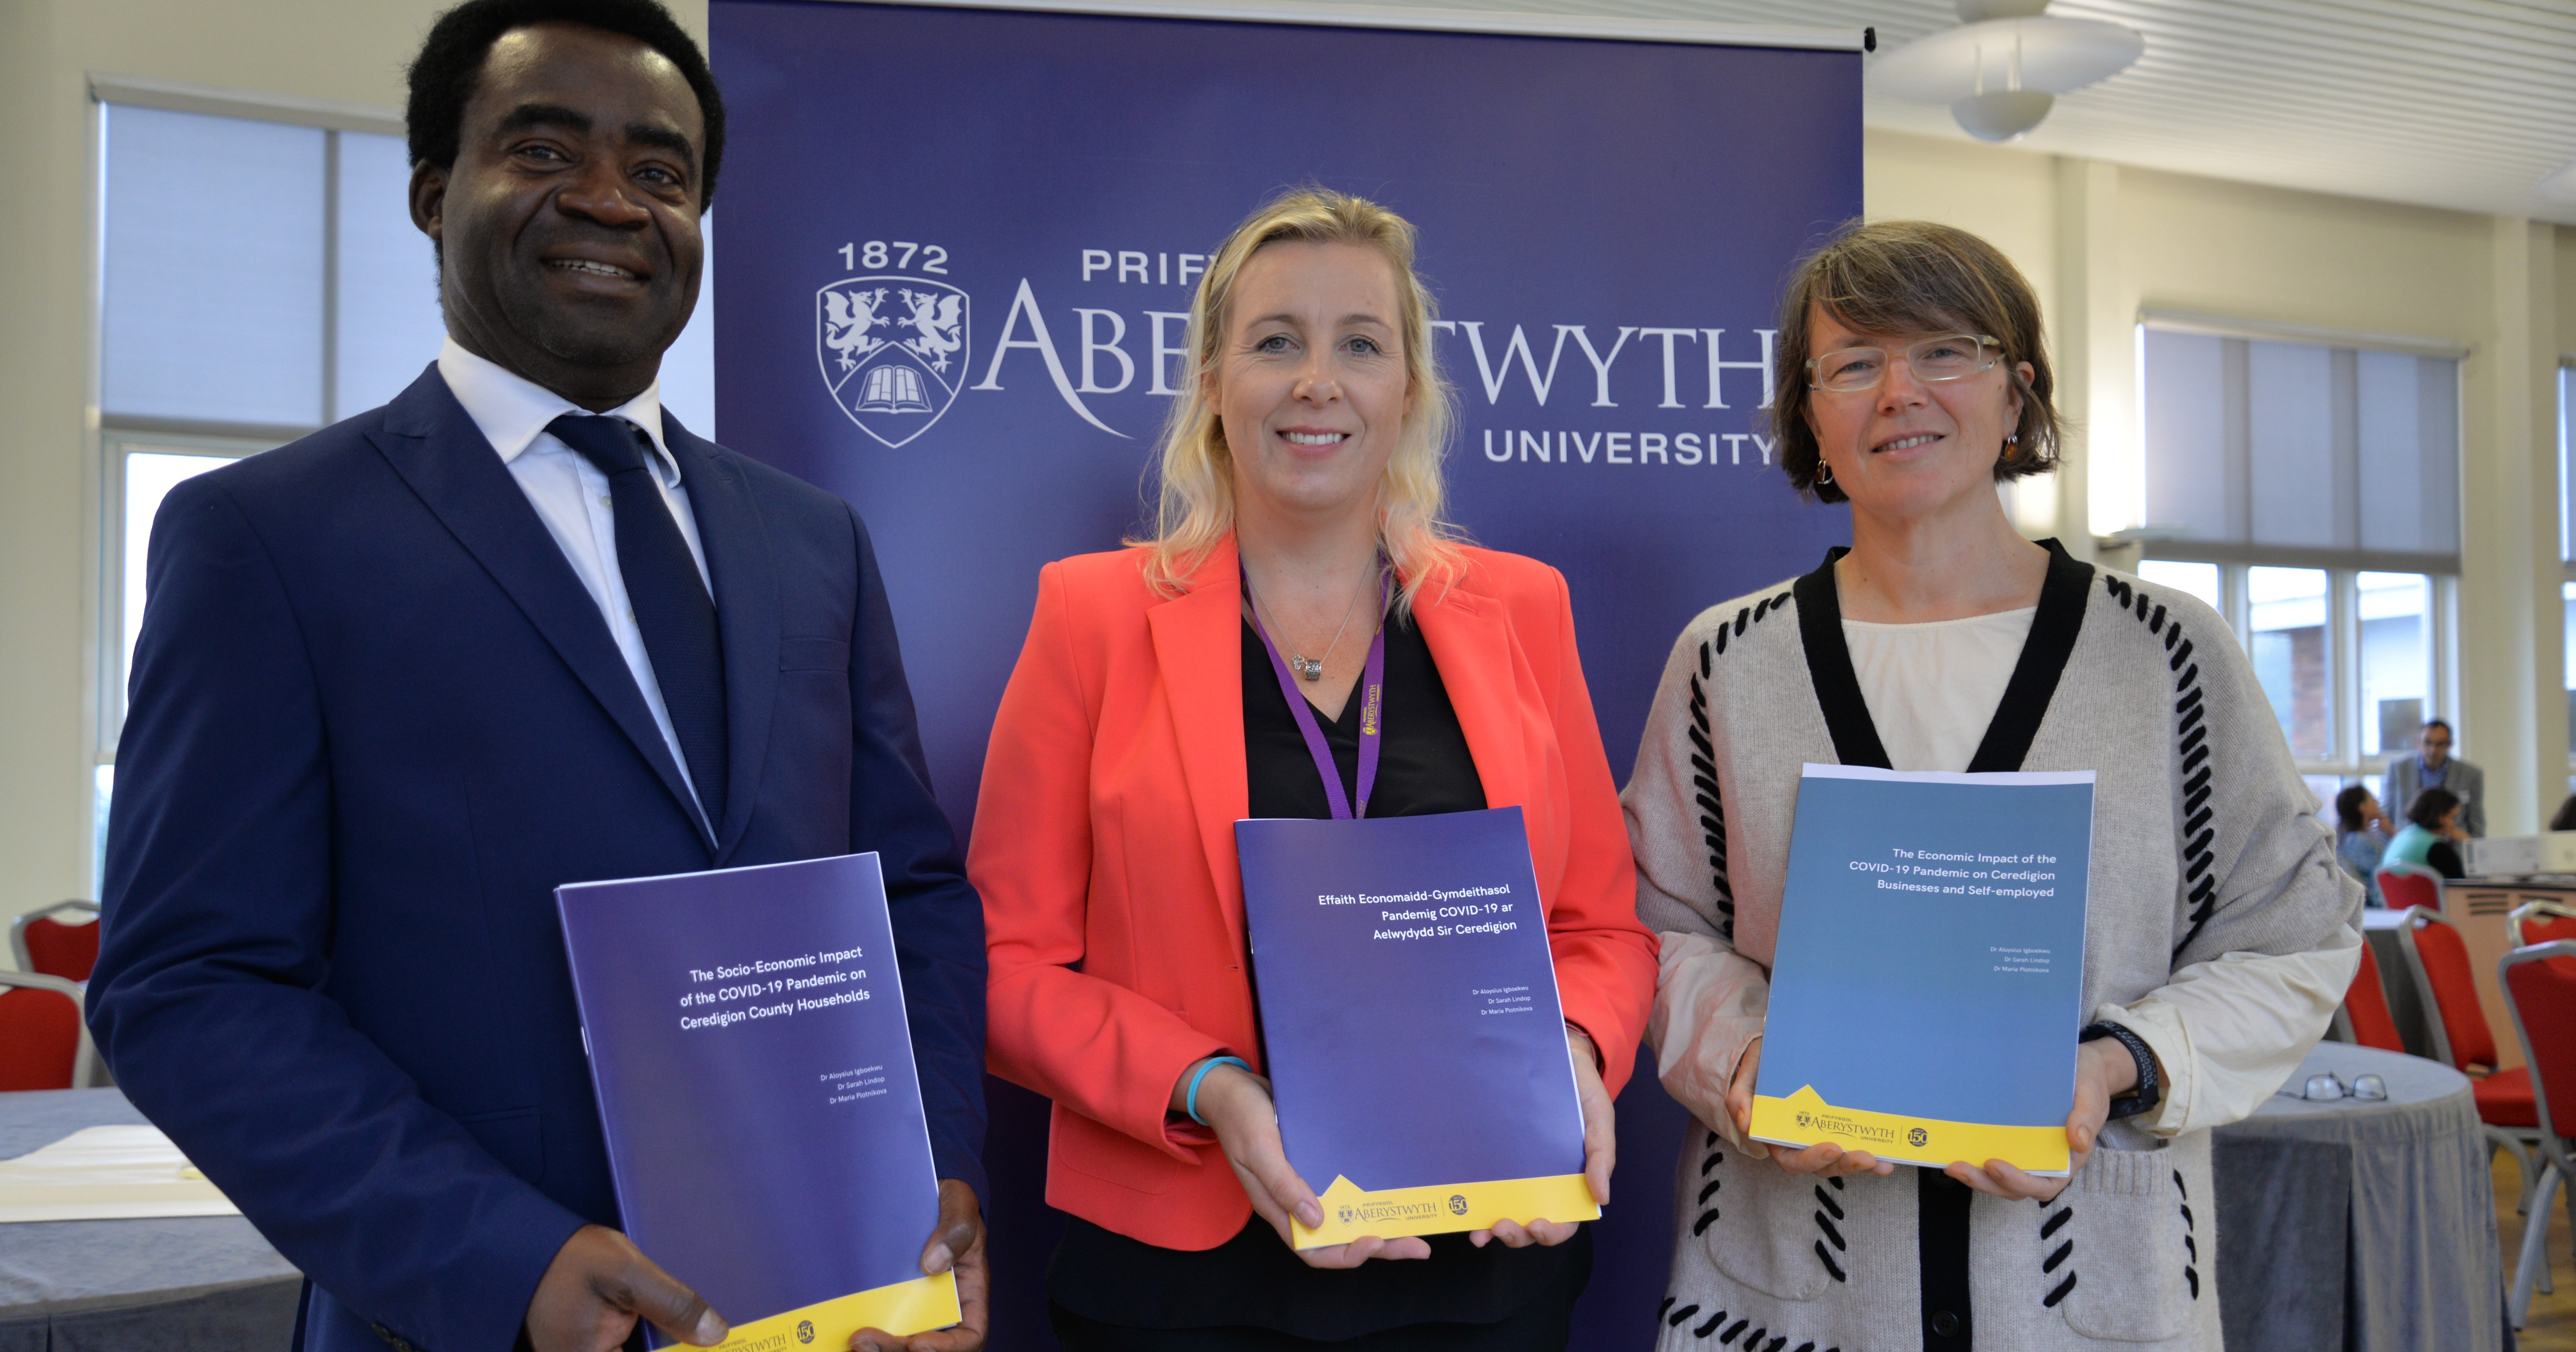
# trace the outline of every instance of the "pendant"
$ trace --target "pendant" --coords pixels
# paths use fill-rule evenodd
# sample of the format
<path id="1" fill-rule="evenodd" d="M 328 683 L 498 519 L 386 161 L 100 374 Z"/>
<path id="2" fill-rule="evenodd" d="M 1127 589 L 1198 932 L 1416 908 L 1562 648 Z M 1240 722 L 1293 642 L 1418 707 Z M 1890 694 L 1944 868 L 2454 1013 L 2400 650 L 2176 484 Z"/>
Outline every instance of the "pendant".
<path id="1" fill-rule="evenodd" d="M 1291 664 L 1303 679 L 1309 682 L 1319 682 L 1323 673 L 1323 662 L 1319 659 L 1308 659 L 1301 657 L 1292 657 Z"/>

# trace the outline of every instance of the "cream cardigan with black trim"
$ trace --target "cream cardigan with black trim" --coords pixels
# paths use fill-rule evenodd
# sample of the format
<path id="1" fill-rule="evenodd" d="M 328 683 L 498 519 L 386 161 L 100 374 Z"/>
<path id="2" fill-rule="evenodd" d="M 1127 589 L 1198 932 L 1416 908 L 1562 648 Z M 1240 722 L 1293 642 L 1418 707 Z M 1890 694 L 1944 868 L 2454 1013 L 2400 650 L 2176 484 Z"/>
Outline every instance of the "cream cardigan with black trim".
<path id="1" fill-rule="evenodd" d="M 2159 1112 L 2114 1123 L 2067 1189 L 2047 1205 L 1978 1196 L 1928 1169 L 1818 1183 L 1743 1155 L 1720 1105 L 1738 1056 L 1761 1031 L 1798 777 L 1803 763 L 1886 764 L 1845 648 L 1831 568 L 1706 611 L 1688 626 L 1673 649 L 1623 801 L 1639 866 L 1639 915 L 1663 940 L 1652 1034 L 1664 1083 L 1698 1118 L 1678 1165 L 1675 1263 L 1660 1321 L 1661 1347 L 1789 1352 L 1901 1348 L 2218 1348 L 2208 1129 L 2249 1112 L 2318 1039 L 2358 964 L 2360 890 L 2341 869 L 2252 669 L 2217 614 L 2193 599 L 2070 559 L 2050 541 L 2052 558 L 2029 639 L 1971 770 L 2093 770 L 2097 774 L 2083 1007 L 2145 1036 L 2175 1082 Z"/>

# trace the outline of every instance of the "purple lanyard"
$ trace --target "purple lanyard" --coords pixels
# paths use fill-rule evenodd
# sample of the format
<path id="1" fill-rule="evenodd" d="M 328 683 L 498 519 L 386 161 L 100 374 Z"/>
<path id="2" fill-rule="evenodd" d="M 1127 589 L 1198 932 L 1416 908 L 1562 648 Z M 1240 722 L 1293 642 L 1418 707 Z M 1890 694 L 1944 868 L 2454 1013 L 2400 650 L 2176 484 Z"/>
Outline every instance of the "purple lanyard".
<path id="1" fill-rule="evenodd" d="M 1344 791 L 1337 768 L 1314 711 L 1268 633 L 1256 607 L 1247 606 L 1282 691 L 1323 780 L 1334 821 L 1365 817 L 1378 768 L 1381 748 L 1381 707 L 1385 646 L 1383 617 L 1390 585 L 1382 575 L 1380 617 L 1366 661 L 1365 672 L 1359 692 L 1362 702 L 1360 722 L 1356 814 Z M 1248 602 L 1250 594 L 1248 574 L 1242 584 Z"/>

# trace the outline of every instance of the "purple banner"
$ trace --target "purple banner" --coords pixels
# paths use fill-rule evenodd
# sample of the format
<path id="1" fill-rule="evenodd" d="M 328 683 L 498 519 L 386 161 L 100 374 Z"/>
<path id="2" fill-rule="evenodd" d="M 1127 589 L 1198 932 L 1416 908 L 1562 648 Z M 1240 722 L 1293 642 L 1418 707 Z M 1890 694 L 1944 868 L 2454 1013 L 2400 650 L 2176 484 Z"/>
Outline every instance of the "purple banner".
<path id="1" fill-rule="evenodd" d="M 1039 565 L 1139 531 L 1148 459 L 1177 378 L 1192 287 L 1224 233 L 1273 191 L 1309 181 L 1379 199 L 1421 228 L 1420 267 L 1441 303 L 1440 355 L 1463 405 L 1449 466 L 1455 515 L 1479 543 L 1544 559 L 1567 573 L 1592 693 L 1614 770 L 1625 775 L 1671 638 L 1699 608 L 1808 568 L 1849 530 L 1843 512 L 1799 504 L 1777 468 L 1764 413 L 1778 289 L 1792 259 L 1862 207 L 1858 52 L 894 5 L 712 0 L 712 51 L 733 124 L 720 201 L 716 390 L 724 442 L 848 497 L 868 520 L 885 571 L 940 798 L 962 829 L 971 821 L 989 722 L 1026 629 Z M 1670 1245 L 1667 1172 L 1681 1117 L 1647 1077 L 1622 1098 L 1622 1168 L 1577 1346 L 1638 1346 L 1659 1298 Z M 1044 1119 L 1022 1095 L 997 1094 L 993 1148 L 998 1350 L 1048 1346 L 1040 1287 L 1053 1226 L 1038 1202 Z"/>

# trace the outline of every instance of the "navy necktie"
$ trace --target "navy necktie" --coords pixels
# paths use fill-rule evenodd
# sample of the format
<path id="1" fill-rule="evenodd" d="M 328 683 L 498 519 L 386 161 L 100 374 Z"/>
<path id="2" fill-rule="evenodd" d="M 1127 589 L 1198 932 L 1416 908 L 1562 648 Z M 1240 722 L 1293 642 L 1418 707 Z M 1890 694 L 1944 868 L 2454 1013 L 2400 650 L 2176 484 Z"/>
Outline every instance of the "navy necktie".
<path id="1" fill-rule="evenodd" d="M 710 832 L 724 819 L 728 743 L 725 686 L 717 612 L 691 552 L 653 475 L 651 445 L 643 432 L 624 418 L 565 414 L 547 429 L 604 473 L 610 486 L 617 557 L 628 601 L 641 634 L 649 662 Z"/>

